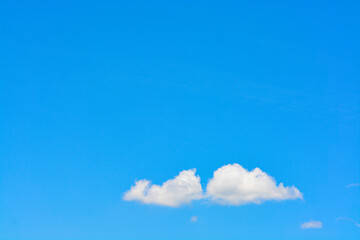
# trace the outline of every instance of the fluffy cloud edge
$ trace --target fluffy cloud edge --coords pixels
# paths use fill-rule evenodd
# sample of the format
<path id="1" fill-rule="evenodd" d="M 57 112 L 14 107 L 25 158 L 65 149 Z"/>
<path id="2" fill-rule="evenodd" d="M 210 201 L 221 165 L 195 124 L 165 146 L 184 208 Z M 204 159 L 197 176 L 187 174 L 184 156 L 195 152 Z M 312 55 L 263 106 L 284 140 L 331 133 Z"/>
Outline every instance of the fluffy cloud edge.
<path id="1" fill-rule="evenodd" d="M 123 195 L 123 200 L 128 201 L 136 201 L 140 202 L 144 204 L 151 204 L 172 207 L 178 207 L 182 205 L 190 204 L 194 200 L 198 200 L 203 198 L 203 192 L 199 176 L 195 175 L 196 169 L 182 170 L 175 178 L 167 180 L 161 185 L 151 184 L 150 181 L 145 179 L 134 182 L 136 183 Z"/>
<path id="2" fill-rule="evenodd" d="M 287 200 L 303 199 L 303 195 L 295 186 L 285 187 L 282 182 L 277 186 L 275 179 L 257 167 L 251 171 L 249 171 L 236 163 L 222 166 L 214 172 L 213 178 L 209 180 L 206 189 L 206 194 L 213 202 L 225 205 L 241 205 L 253 203 L 258 204 L 262 203 L 265 201 L 274 200 L 278 201 Z"/>

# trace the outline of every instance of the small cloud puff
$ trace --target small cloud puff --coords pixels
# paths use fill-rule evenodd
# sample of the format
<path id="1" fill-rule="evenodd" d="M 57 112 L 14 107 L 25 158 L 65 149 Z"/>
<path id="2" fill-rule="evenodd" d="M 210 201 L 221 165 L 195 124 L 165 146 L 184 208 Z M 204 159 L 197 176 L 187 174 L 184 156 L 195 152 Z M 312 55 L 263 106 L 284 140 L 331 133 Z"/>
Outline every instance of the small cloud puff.
<path id="1" fill-rule="evenodd" d="M 206 192 L 212 201 L 222 204 L 233 205 L 240 205 L 252 203 L 258 204 L 268 200 L 284 200 L 303 199 L 303 194 L 294 186 L 288 187 L 284 187 L 283 183 L 277 185 L 275 179 L 268 175 L 257 167 L 251 171 L 246 170 L 240 164 L 228 164 L 216 170 L 213 177 L 209 182 L 207 186 Z"/>
<path id="2" fill-rule="evenodd" d="M 197 169 L 191 169 L 182 171 L 173 179 L 168 180 L 161 185 L 152 184 L 146 179 L 137 181 L 134 186 L 132 186 L 130 190 L 125 193 L 123 199 L 127 201 L 138 201 L 145 204 L 152 204 L 173 207 L 177 207 L 184 204 L 189 204 L 193 200 L 197 200 L 203 198 L 203 191 L 200 182 L 200 177 L 195 175 Z"/>
<path id="3" fill-rule="evenodd" d="M 301 224 L 301 228 L 304 229 L 318 229 L 323 227 L 322 224 L 322 222 L 320 221 L 316 221 L 312 220 L 308 222 L 303 222 L 305 223 Z"/>
<path id="4" fill-rule="evenodd" d="M 191 222 L 197 222 L 198 221 L 198 217 L 196 216 L 192 216 L 190 219 Z"/>

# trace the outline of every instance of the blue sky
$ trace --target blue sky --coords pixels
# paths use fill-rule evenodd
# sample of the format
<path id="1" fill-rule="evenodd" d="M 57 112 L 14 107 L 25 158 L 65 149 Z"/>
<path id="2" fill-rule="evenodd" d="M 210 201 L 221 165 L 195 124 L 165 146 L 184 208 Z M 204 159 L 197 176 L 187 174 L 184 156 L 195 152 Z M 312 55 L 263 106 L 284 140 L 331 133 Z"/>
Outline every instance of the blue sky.
<path id="1" fill-rule="evenodd" d="M 97 239 L 295 239 L 360 239 L 360 204 L 360 80 L 360 4 L 356 1 L 258 1 L 127 1 L 35 1 L 0 1 L 0 240 L 74 239 L 78 240 Z M 303 195 L 303 199 L 266 199 L 259 203 L 233 204 L 214 200 L 224 186 L 218 184 L 220 190 L 207 191 L 215 170 L 235 162 L 248 171 L 258 168 L 286 187 L 295 186 Z M 137 180 L 146 179 L 157 185 L 175 177 L 182 171 L 195 168 L 204 197 L 174 207 L 164 206 L 158 202 L 124 201 L 124 195 Z M 300 226 L 310 221 L 314 226 L 323 227 L 304 229 Z"/>

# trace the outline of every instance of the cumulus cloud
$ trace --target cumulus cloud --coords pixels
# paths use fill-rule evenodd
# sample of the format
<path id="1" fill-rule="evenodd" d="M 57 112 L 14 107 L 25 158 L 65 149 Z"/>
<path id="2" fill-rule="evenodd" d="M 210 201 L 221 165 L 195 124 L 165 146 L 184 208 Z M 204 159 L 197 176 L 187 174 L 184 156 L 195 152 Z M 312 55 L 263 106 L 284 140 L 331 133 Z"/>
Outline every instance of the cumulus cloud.
<path id="1" fill-rule="evenodd" d="M 189 204 L 193 200 L 195 200 L 203 198 L 203 192 L 202 187 L 200 183 L 200 177 L 195 175 L 197 169 L 191 169 L 182 171 L 173 179 L 168 180 L 161 185 L 156 185 L 145 179 L 136 181 L 134 186 L 132 186 L 130 190 L 125 193 L 123 199 L 127 201 L 138 201 L 145 204 L 153 204 L 166 206 L 173 207 L 177 207 L 184 204 Z"/>
<path id="2" fill-rule="evenodd" d="M 221 204 L 236 205 L 255 203 L 259 204 L 267 200 L 283 200 L 302 199 L 303 195 L 295 186 L 285 187 L 282 182 L 277 186 L 275 179 L 270 176 L 258 168 L 251 171 L 246 170 L 240 164 L 228 164 L 216 170 L 213 177 L 209 182 L 206 189 L 206 194 L 213 201 Z"/>
<path id="3" fill-rule="evenodd" d="M 309 229 L 314 228 L 318 229 L 323 227 L 322 224 L 322 222 L 321 221 L 317 221 L 311 220 L 312 221 L 304 222 L 305 223 L 301 224 L 301 228 L 304 229 Z"/>

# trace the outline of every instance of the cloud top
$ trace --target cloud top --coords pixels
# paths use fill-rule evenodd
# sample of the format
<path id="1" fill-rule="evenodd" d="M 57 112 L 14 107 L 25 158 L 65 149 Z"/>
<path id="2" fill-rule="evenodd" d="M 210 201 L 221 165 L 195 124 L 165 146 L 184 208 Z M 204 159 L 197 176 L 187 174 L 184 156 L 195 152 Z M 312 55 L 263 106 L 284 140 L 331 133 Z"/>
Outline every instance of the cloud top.
<path id="1" fill-rule="evenodd" d="M 304 229 L 318 229 L 323 227 L 322 224 L 322 222 L 320 221 L 316 221 L 312 220 L 308 222 L 303 222 L 305 223 L 301 224 L 301 228 Z"/>
<path id="2" fill-rule="evenodd" d="M 228 164 L 216 170 L 213 177 L 209 182 L 207 186 L 206 192 L 212 201 L 222 204 L 233 205 L 240 205 L 252 203 L 258 204 L 268 200 L 291 200 L 300 198 L 301 200 L 303 198 L 303 194 L 294 186 L 286 187 L 281 183 L 277 186 L 275 179 L 270 176 L 258 168 L 256 168 L 250 172 L 238 164 Z"/>
<path id="3" fill-rule="evenodd" d="M 132 186 L 130 190 L 125 193 L 123 199 L 127 201 L 138 201 L 145 204 L 152 204 L 173 207 L 177 207 L 181 205 L 188 204 L 193 200 L 197 200 L 203 198 L 203 191 L 200 182 L 200 177 L 195 175 L 197 169 L 191 169 L 182 171 L 173 179 L 168 180 L 161 185 L 156 185 L 145 179 L 136 181 L 134 186 Z"/>

